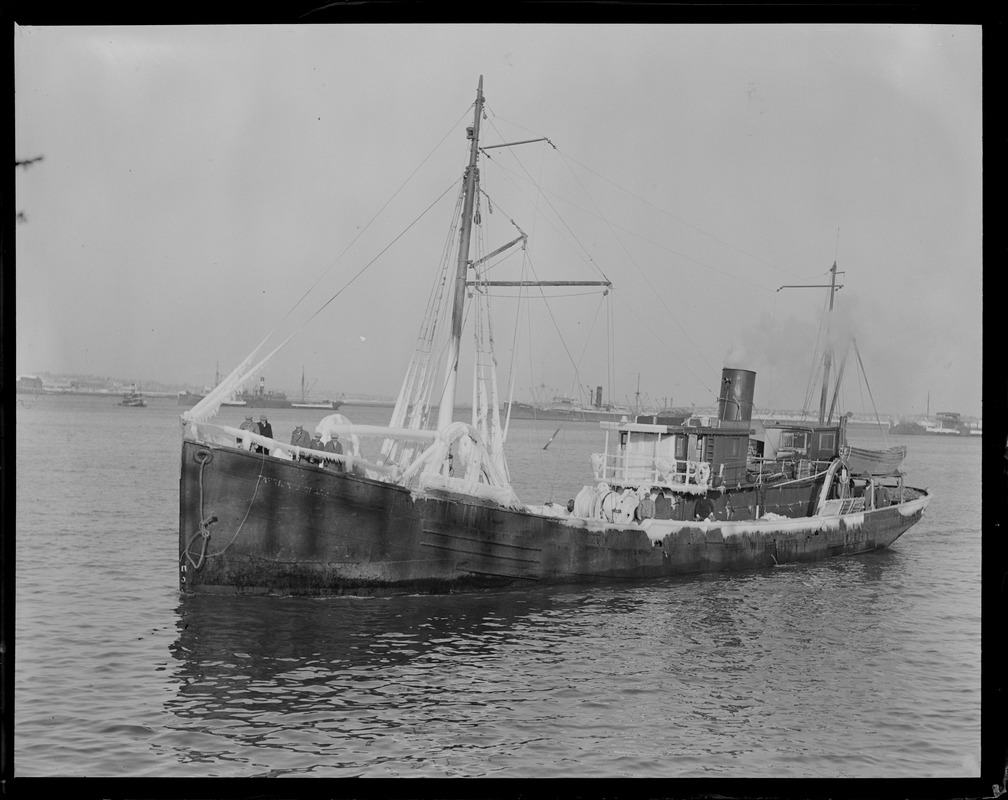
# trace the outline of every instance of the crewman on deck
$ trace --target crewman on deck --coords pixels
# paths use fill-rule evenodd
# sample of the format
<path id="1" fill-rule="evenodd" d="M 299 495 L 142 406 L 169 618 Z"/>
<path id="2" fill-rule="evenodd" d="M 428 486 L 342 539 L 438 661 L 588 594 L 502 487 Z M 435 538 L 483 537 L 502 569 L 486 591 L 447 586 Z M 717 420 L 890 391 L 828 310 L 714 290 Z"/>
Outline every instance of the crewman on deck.
<path id="1" fill-rule="evenodd" d="M 259 427 L 253 420 L 252 415 L 246 415 L 245 420 L 240 426 L 240 429 L 254 433 L 259 433 Z M 249 445 L 245 442 L 243 436 L 237 439 L 237 445 L 245 449 L 249 449 Z"/>
<path id="2" fill-rule="evenodd" d="M 696 520 L 703 521 L 711 521 L 715 519 L 714 514 L 714 506 L 705 494 L 701 494 L 696 501 L 694 513 Z"/>
<path id="3" fill-rule="evenodd" d="M 324 444 L 323 449 L 326 452 L 341 455 L 343 454 L 343 449 L 338 437 L 334 435 Z M 325 465 L 337 471 L 341 472 L 345 471 L 345 464 L 341 461 L 334 461 L 326 460 Z"/>
<path id="4" fill-rule="evenodd" d="M 845 463 L 840 468 L 838 485 L 835 485 L 835 496 L 841 499 L 844 499 L 848 497 L 850 488 L 850 473 Z"/>
<path id="5" fill-rule="evenodd" d="M 889 506 L 891 502 L 890 493 L 888 488 L 882 484 L 878 484 L 876 488 L 875 503 L 875 508 L 881 508 Z"/>
<path id="6" fill-rule="evenodd" d="M 309 448 L 311 443 L 311 438 L 307 431 L 303 429 L 302 425 L 298 425 L 293 431 L 290 444 L 300 448 Z M 305 456 L 298 454 L 298 460 L 305 460 Z"/>
<path id="7" fill-rule="evenodd" d="M 261 435 L 272 439 L 273 435 L 272 428 L 265 415 L 260 415 L 258 425 L 258 431 Z M 263 453 L 265 448 L 261 447 L 257 447 L 257 452 Z"/>
<path id="8" fill-rule="evenodd" d="M 322 452 L 324 450 L 324 446 L 321 440 L 321 435 L 318 432 L 314 433 L 309 445 L 310 449 Z M 309 457 L 309 462 L 316 464 L 321 464 L 324 460 L 320 458 Z"/>

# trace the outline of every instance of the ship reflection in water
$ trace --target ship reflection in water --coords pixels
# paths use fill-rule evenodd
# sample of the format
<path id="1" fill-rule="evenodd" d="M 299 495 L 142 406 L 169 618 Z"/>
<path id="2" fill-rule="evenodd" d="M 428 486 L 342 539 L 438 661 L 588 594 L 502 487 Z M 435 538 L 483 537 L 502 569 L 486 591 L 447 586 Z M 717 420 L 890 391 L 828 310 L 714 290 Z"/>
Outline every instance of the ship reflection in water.
<path id="1" fill-rule="evenodd" d="M 237 761 L 246 775 L 613 776 L 626 769 L 643 776 L 704 774 L 729 751 L 751 768 L 769 742 L 801 755 L 843 747 L 830 739 L 836 730 L 874 730 L 887 724 L 872 710 L 838 711 L 841 724 L 814 732 L 805 744 L 793 732 L 809 726 L 810 710 L 799 698 L 854 690 L 890 651 L 884 622 L 893 612 L 889 582 L 901 569 L 899 552 L 886 553 L 730 576 L 696 576 L 610 587 L 582 586 L 480 594 L 331 599 L 181 596 L 174 649 L 178 692 L 165 705 L 176 720 L 182 761 L 211 764 L 223 774 L 233 774 Z M 607 753 L 614 739 L 639 741 L 641 746 Z M 589 765 L 574 757 L 582 750 L 599 754 Z M 836 645 L 849 637 L 860 644 L 853 650 Z"/>

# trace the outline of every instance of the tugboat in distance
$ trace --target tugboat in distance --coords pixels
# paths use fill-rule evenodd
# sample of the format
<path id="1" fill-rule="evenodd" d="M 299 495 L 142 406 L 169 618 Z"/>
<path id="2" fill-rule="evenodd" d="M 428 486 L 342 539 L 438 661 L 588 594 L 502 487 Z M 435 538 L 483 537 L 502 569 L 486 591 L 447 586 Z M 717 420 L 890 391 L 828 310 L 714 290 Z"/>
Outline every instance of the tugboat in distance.
<path id="1" fill-rule="evenodd" d="M 123 398 L 117 405 L 124 407 L 147 407 L 147 400 L 141 392 L 137 389 L 136 385 L 131 385 L 129 390 L 123 394 Z"/>

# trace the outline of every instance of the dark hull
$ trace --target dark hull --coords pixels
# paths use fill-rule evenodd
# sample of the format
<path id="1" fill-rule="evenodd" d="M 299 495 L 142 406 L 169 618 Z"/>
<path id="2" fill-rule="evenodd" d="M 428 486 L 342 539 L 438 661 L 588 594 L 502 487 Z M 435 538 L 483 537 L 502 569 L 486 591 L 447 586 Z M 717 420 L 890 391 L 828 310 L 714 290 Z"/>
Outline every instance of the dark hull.
<path id="1" fill-rule="evenodd" d="M 337 410 L 343 405 L 343 401 L 337 401 L 317 402 L 305 401 L 299 402 L 291 401 L 291 408 Z"/>
<path id="2" fill-rule="evenodd" d="M 525 404 L 516 403 L 511 406 L 510 413 L 510 419 L 554 421 L 586 422 L 608 421 L 619 422 L 622 417 L 630 416 L 628 411 L 609 411 L 601 409 L 561 409 L 541 408 Z"/>
<path id="3" fill-rule="evenodd" d="M 205 395 L 201 395 L 188 392 L 182 392 L 178 394 L 178 405 L 186 407 L 192 407 L 198 402 L 204 399 Z M 224 401 L 221 405 L 224 407 L 246 407 L 245 403 L 240 401 L 236 402 L 228 401 Z"/>
<path id="4" fill-rule="evenodd" d="M 337 410 L 343 405 L 343 401 L 331 401 L 327 403 L 302 403 L 285 399 L 251 397 L 245 395 L 241 395 L 237 398 L 239 402 L 234 404 L 251 409 L 266 409 L 308 408 Z M 191 407 L 201 400 L 205 396 L 187 392 L 178 394 L 178 402 L 179 406 Z"/>
<path id="5" fill-rule="evenodd" d="M 261 397 L 250 395 L 241 394 L 236 396 L 236 400 L 244 402 L 246 408 L 255 409 L 286 409 L 292 407 L 292 401 L 286 399 L 266 397 Z"/>
<path id="6" fill-rule="evenodd" d="M 687 573 L 759 568 L 873 551 L 889 545 L 919 519 L 928 498 L 847 517 L 697 523 L 651 520 L 641 526 L 547 517 L 458 496 L 417 495 L 393 485 L 225 447 L 203 445 L 184 440 L 180 489 L 180 590 L 187 592 L 305 595 L 376 594 L 456 591 L 535 582 L 558 583 L 651 578 Z M 204 518 L 210 521 L 204 537 L 199 524 Z"/>
<path id="7" fill-rule="evenodd" d="M 284 398 L 255 396 L 242 394 L 237 396 L 236 400 L 244 402 L 244 407 L 251 409 L 276 409 L 307 408 L 337 410 L 343 405 L 343 401 L 330 401 L 326 403 L 315 403 L 295 401 Z"/>

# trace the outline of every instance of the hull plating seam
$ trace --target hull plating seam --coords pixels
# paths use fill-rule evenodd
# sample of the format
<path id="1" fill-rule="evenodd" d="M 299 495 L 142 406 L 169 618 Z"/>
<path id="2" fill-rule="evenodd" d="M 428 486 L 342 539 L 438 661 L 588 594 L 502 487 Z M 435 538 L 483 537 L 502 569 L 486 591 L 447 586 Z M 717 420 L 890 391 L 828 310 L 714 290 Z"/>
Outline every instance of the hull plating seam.
<path id="1" fill-rule="evenodd" d="M 422 541 L 421 546 L 428 547 L 439 550 L 469 556 L 511 561 L 524 564 L 537 565 L 539 560 L 495 554 L 486 553 L 470 550 L 466 550 L 446 545 L 440 545 Z"/>

